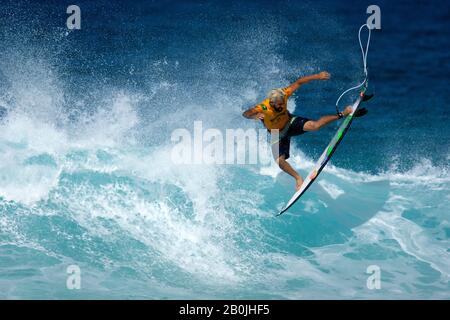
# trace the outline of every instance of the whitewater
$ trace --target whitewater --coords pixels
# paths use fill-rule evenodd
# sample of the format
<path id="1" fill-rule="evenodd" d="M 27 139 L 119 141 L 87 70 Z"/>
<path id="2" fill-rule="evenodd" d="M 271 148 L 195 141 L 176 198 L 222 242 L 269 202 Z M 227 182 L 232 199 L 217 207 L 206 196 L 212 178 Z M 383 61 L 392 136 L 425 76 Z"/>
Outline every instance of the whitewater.
<path id="1" fill-rule="evenodd" d="M 204 128 L 216 128 L 224 133 L 227 128 L 261 129 L 259 124 L 240 117 L 243 109 L 260 99 L 270 88 L 288 83 L 293 76 L 317 71 L 318 65 L 327 65 L 337 43 L 324 44 L 325 62 L 314 56 L 314 49 L 304 49 L 302 59 L 293 60 L 275 48 L 293 45 L 282 27 L 238 27 L 236 18 L 215 23 L 213 31 L 229 22 L 234 32 L 224 32 L 220 40 L 193 38 L 205 51 L 170 55 L 156 44 L 141 43 L 140 65 L 129 49 L 139 47 L 131 38 L 128 49 L 116 48 L 125 61 L 112 59 L 103 50 L 102 44 L 92 44 L 101 53 L 97 61 L 83 55 L 86 43 L 74 49 L 77 54 L 68 57 L 64 52 L 79 35 L 56 28 L 49 34 L 42 30 L 30 35 L 11 27 L 2 33 L 2 40 L 8 47 L 2 49 L 0 62 L 0 299 L 450 299 L 450 204 L 449 145 L 442 145 L 440 157 L 447 161 L 436 161 L 430 152 L 409 158 L 413 159 L 407 166 L 402 161 L 405 151 L 395 150 L 387 156 L 383 138 L 370 130 L 382 120 L 376 116 L 373 123 L 366 119 L 356 119 L 333 158 L 318 179 L 298 203 L 281 217 L 274 216 L 294 192 L 294 182 L 272 162 L 269 165 L 174 164 L 170 156 L 174 145 L 170 138 L 173 129 L 182 128 L 193 131 L 194 121 L 202 121 Z M 335 31 L 342 39 L 340 55 L 330 66 L 341 79 L 328 88 L 326 84 L 312 84 L 296 99 L 289 100 L 289 110 L 317 115 L 333 111 L 333 101 L 340 90 L 356 83 L 362 74 L 353 25 Z M 318 155 L 329 142 L 337 126 L 297 139 L 291 147 L 291 163 L 304 177 L 313 167 Z M 81 269 L 81 290 L 67 290 L 68 266 L 75 265 Z M 369 290 L 367 280 L 369 266 L 378 266 L 381 271 L 381 290 Z M 219 9 L 207 8 L 213 17 L 191 22 L 184 27 L 200 32 L 210 26 Z M 177 29 L 167 31 L 176 50 L 188 52 L 192 45 L 177 38 Z M 375 56 L 372 68 L 382 67 Z M 328 16 L 314 10 L 313 17 Z M 331 20 L 331 25 L 343 24 L 342 20 Z M 43 42 L 34 41 L 41 31 Z"/>
<path id="2" fill-rule="evenodd" d="M 97 112 L 72 136 L 63 128 L 22 111 L 12 112 L 2 120 L 0 138 L 0 203 L 2 298 L 66 298 L 86 296 L 112 298 L 274 298 L 290 299 L 322 297 L 329 298 L 381 298 L 366 288 L 366 268 L 370 265 L 380 265 L 383 276 L 383 295 L 406 298 L 429 297 L 448 298 L 449 256 L 449 224 L 446 213 L 449 200 L 449 176 L 446 168 L 436 168 L 425 159 L 408 172 L 398 172 L 394 168 L 376 175 L 344 169 L 330 165 L 302 201 L 280 219 L 273 216 L 293 189 L 293 184 L 276 166 L 190 165 L 171 165 L 171 143 L 160 145 L 156 150 L 133 143 L 133 129 L 139 122 L 132 97 L 120 94 L 109 101 L 110 109 Z M 83 273 L 83 293 L 69 292 L 65 287 L 66 267 L 73 264 L 79 265 Z M 293 164 L 305 175 L 315 162 L 296 149 Z M 426 289 L 433 283 L 433 293 Z"/>

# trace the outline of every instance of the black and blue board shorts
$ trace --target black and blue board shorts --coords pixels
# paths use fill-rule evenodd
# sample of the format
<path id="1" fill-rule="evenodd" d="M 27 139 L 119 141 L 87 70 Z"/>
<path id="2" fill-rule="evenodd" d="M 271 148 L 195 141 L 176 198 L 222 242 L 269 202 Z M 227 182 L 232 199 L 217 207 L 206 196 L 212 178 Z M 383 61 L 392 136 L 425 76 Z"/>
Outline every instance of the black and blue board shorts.
<path id="1" fill-rule="evenodd" d="M 287 160 L 290 156 L 290 139 L 291 137 L 300 135 L 306 132 L 304 128 L 305 123 L 311 119 L 293 115 L 290 121 L 287 125 L 288 127 L 280 131 L 279 137 L 278 141 L 274 141 L 272 138 L 271 145 L 272 152 L 275 158 L 278 151 L 278 156 L 284 155 Z"/>

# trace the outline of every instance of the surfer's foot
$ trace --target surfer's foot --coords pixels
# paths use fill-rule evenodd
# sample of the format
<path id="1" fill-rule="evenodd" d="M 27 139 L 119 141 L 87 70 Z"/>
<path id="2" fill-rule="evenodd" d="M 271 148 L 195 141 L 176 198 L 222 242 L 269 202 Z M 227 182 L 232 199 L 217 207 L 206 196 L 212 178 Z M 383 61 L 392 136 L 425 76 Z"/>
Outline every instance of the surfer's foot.
<path id="1" fill-rule="evenodd" d="M 368 110 L 365 108 L 360 108 L 359 110 L 358 108 L 354 114 L 354 117 L 361 117 L 368 113 Z"/>
<path id="2" fill-rule="evenodd" d="M 370 100 L 374 95 L 375 94 L 364 94 L 363 99 L 362 97 L 362 102 L 365 102 Z"/>
<path id="3" fill-rule="evenodd" d="M 342 113 L 344 117 L 345 116 L 346 116 L 352 113 L 353 110 L 351 106 L 347 106 Z"/>
<path id="4" fill-rule="evenodd" d="M 368 111 L 365 107 L 357 109 L 353 116 L 356 117 L 361 117 L 367 114 L 368 112 Z M 347 116 L 347 115 L 351 114 L 352 110 L 352 108 L 351 106 L 347 106 L 343 112 L 342 111 L 343 116 Z"/>
<path id="5" fill-rule="evenodd" d="M 301 177 L 297 177 L 299 178 L 296 178 L 296 191 L 298 191 L 303 183 L 303 179 Z"/>

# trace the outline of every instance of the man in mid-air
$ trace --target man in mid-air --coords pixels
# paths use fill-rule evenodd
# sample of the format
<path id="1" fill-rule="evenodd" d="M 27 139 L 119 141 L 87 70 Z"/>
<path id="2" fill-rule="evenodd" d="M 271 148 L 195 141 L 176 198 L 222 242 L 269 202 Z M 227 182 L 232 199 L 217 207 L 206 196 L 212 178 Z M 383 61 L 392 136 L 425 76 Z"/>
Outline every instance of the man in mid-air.
<path id="1" fill-rule="evenodd" d="M 287 87 L 271 90 L 265 100 L 244 112 L 243 116 L 249 119 L 258 119 L 263 121 L 265 127 L 272 133 L 273 130 L 278 130 L 278 139 L 272 139 L 272 152 L 277 163 L 281 169 L 296 179 L 296 190 L 299 190 L 303 182 L 302 178 L 292 167 L 286 160 L 290 157 L 289 151 L 290 147 L 290 137 L 300 135 L 308 131 L 315 131 L 332 122 L 350 114 L 353 111 L 351 106 L 346 107 L 343 112 L 333 115 L 326 115 L 317 120 L 312 120 L 296 115 L 292 115 L 287 109 L 287 102 L 289 97 L 302 85 L 314 80 L 326 80 L 330 79 L 330 74 L 324 71 L 317 74 L 303 77 L 299 79 Z M 356 111 L 354 115 L 356 117 L 362 116 L 368 112 L 364 107 Z"/>

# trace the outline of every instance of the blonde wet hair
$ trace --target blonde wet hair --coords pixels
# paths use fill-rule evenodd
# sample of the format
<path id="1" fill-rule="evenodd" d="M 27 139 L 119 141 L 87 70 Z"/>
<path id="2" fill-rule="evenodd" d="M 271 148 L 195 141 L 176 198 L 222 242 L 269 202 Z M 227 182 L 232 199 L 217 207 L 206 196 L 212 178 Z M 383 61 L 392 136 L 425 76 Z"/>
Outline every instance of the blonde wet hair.
<path id="1" fill-rule="evenodd" d="M 279 88 L 275 89 L 270 90 L 267 96 L 270 102 L 276 104 L 277 102 L 284 101 L 286 93 L 285 93 L 283 89 Z"/>

